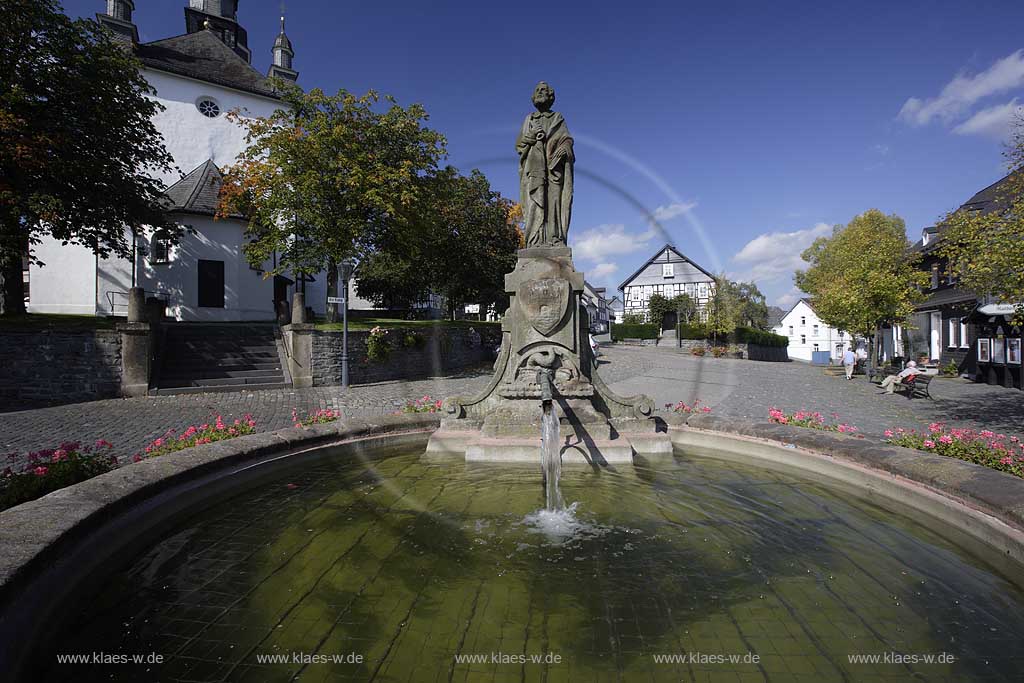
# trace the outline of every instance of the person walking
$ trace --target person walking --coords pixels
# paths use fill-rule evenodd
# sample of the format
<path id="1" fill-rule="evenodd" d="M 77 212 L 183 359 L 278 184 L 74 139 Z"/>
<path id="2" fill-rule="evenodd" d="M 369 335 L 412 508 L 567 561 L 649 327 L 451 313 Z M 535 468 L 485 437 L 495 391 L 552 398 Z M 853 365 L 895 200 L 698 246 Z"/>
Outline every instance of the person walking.
<path id="1" fill-rule="evenodd" d="M 852 347 L 847 348 L 843 355 L 842 359 L 845 370 L 847 380 L 852 380 L 857 359 Z"/>

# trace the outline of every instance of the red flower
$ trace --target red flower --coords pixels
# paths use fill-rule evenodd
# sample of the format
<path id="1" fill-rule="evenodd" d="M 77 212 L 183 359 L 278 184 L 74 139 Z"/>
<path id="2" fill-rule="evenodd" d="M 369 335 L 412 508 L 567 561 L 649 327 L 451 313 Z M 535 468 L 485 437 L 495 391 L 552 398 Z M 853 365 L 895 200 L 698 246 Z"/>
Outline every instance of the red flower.
<path id="1" fill-rule="evenodd" d="M 45 476 L 48 472 L 48 468 L 45 466 L 37 466 L 32 472 L 37 476 Z"/>

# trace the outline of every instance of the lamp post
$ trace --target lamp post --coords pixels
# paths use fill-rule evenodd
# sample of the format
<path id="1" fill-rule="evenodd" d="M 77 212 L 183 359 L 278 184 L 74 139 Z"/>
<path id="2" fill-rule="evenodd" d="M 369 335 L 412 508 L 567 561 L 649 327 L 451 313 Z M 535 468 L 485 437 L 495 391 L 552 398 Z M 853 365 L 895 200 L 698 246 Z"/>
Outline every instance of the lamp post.
<path id="1" fill-rule="evenodd" d="M 348 339 L 348 304 L 349 282 L 352 275 L 356 267 L 357 263 L 354 258 L 347 257 L 338 264 L 339 274 L 343 284 L 343 345 L 341 358 L 342 368 L 342 386 L 346 391 L 349 387 Z"/>

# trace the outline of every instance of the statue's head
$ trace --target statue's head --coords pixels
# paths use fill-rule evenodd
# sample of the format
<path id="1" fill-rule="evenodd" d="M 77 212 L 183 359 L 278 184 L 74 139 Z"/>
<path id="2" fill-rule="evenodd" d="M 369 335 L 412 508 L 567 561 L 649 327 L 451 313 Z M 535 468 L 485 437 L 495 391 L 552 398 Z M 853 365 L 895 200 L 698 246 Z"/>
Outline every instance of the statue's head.
<path id="1" fill-rule="evenodd" d="M 540 111 L 545 112 L 550 110 L 555 101 L 555 91 L 547 82 L 541 81 L 536 86 L 532 96 L 532 101 L 535 107 Z"/>

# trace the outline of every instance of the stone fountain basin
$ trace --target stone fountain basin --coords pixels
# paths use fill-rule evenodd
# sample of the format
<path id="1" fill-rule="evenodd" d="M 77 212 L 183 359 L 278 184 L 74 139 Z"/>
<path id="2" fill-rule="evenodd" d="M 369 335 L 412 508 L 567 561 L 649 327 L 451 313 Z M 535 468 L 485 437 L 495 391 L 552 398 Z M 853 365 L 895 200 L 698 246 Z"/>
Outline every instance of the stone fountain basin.
<path id="1" fill-rule="evenodd" d="M 225 496 L 276 477 L 302 459 L 350 457 L 390 447 L 423 448 L 441 422 L 433 415 L 402 415 L 365 421 L 350 420 L 247 436 L 133 464 L 0 513 L 0 662 L 13 680 L 32 650 L 26 643 L 42 642 L 60 630 L 62 607 L 79 596 L 89 595 L 112 562 L 132 556 L 181 518 L 218 502 Z M 692 454 L 801 473 L 880 504 L 919 513 L 924 523 L 954 537 L 956 543 L 994 558 L 1003 576 L 1019 577 L 1024 560 L 1024 480 L 969 463 L 842 435 L 779 425 L 744 422 L 707 415 L 669 416 L 665 418 L 667 432 L 675 448 Z M 540 485 L 540 466 L 534 473 Z"/>

